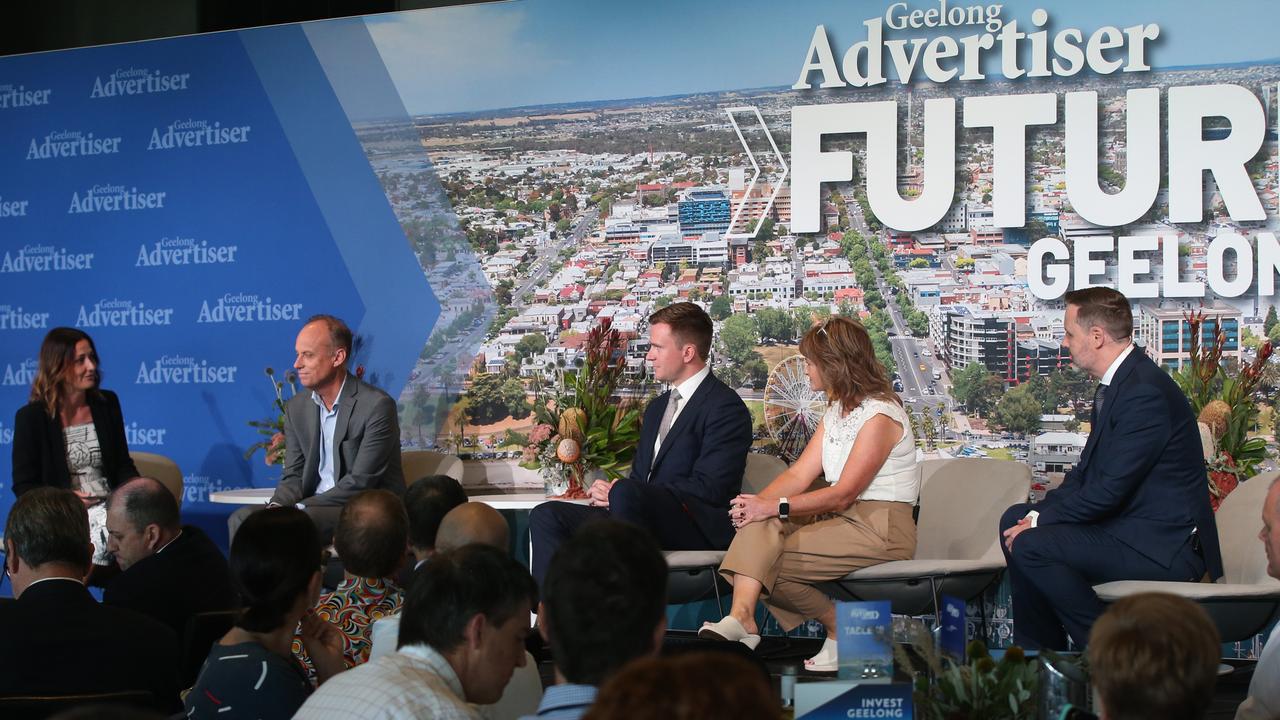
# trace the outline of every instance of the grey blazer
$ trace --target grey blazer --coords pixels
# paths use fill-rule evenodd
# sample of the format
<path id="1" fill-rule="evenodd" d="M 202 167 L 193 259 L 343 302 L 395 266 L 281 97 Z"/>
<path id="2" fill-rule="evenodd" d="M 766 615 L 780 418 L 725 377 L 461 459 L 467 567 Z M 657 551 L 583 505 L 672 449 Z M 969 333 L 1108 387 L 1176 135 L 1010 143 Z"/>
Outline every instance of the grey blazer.
<path id="1" fill-rule="evenodd" d="M 286 444 L 284 471 L 270 502 L 291 507 L 298 503 L 311 507 L 342 506 L 353 495 L 365 489 L 380 488 L 403 494 L 405 486 L 401 462 L 399 429 L 396 403 L 389 395 L 349 374 L 341 396 L 334 435 L 335 487 L 321 494 L 315 494 L 319 481 L 320 425 L 319 410 L 308 391 L 301 391 L 286 403 L 284 429 Z"/>

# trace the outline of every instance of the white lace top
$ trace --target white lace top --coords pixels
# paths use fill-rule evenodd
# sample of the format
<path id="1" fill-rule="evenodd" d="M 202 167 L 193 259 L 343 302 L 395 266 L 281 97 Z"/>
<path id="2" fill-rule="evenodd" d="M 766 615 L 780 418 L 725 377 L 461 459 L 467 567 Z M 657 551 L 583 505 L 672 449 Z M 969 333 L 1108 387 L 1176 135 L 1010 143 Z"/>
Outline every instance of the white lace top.
<path id="1" fill-rule="evenodd" d="M 842 418 L 842 409 L 838 400 L 830 404 L 823 418 L 824 434 L 822 453 L 823 470 L 827 481 L 834 484 L 838 481 L 860 430 L 867 420 L 878 414 L 884 414 L 902 426 L 902 435 L 868 487 L 864 490 L 858 499 L 908 502 L 915 503 L 918 497 L 920 480 L 916 460 L 916 449 L 909 419 L 904 409 L 898 403 L 869 398 Z"/>

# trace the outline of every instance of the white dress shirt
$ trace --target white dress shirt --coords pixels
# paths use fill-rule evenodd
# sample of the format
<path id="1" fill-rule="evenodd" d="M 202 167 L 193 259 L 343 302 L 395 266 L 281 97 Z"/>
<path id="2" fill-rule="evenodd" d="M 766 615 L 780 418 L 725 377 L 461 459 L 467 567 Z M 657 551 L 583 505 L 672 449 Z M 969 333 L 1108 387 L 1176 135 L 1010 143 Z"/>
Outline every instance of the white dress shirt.
<path id="1" fill-rule="evenodd" d="M 671 421 L 671 426 L 674 426 L 678 418 L 693 395 L 710 373 L 710 366 L 706 365 L 691 377 L 672 387 L 679 392 L 680 400 Z M 655 460 L 661 447 L 661 439 L 655 437 L 654 456 Z"/>

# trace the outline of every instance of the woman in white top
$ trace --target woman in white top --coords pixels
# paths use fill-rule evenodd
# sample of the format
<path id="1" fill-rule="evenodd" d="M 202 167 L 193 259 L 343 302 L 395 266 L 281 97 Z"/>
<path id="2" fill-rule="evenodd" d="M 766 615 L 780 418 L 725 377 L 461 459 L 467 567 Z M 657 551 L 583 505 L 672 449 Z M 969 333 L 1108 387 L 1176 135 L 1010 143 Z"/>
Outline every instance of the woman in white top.
<path id="1" fill-rule="evenodd" d="M 885 561 L 911 559 L 917 535 L 912 513 L 919 491 L 916 451 L 909 420 L 865 329 L 857 321 L 835 316 L 810 329 L 799 344 L 811 386 L 826 393 L 829 405 L 823 418 L 799 459 L 757 495 L 741 494 L 726 508 L 737 533 L 719 571 L 733 586 L 732 612 L 719 622 L 704 624 L 700 637 L 743 642 L 753 648 L 760 641 L 753 611 L 760 598 L 787 631 L 808 619 L 818 619 L 828 631 L 821 652 L 805 662 L 811 671 L 835 671 L 837 663 L 834 603 L 814 584 L 843 577 L 851 571 Z M 824 474 L 830 486 L 809 491 L 818 476 Z"/>

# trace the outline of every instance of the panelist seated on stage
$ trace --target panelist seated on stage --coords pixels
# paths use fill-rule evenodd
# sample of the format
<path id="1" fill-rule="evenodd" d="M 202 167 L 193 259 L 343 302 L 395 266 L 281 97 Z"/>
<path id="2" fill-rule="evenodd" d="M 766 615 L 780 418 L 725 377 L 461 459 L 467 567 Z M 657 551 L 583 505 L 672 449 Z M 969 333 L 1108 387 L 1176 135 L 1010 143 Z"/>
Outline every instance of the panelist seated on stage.
<path id="1" fill-rule="evenodd" d="M 91 539 L 95 546 L 94 565 L 105 568 L 112 564 L 107 548 L 105 501 L 111 490 L 139 474 L 129 453 L 120 402 L 115 393 L 100 388 L 101 372 L 97 350 L 91 338 L 80 329 L 61 327 L 50 330 L 42 342 L 37 370 L 28 403 L 15 414 L 12 448 L 12 490 L 17 497 L 36 487 L 48 486 L 72 489 L 88 509 Z"/>
<path id="2" fill-rule="evenodd" d="M 135 691 L 149 691 L 158 710 L 175 711 L 179 707 L 178 642 L 176 634 L 161 622 L 129 610 L 98 604 L 83 583 L 90 570 L 92 552 L 86 507 L 70 489 L 35 488 L 20 496 L 10 511 L 5 529 L 5 568 L 10 575 L 15 600 L 0 600 L 0 697 L 89 694 Z"/>
<path id="3" fill-rule="evenodd" d="M 999 524 L 1011 583 L 1015 643 L 1030 649 L 1066 649 L 1068 637 L 1080 648 L 1088 642 L 1090 629 L 1105 607 L 1091 587 L 1117 580 L 1198 581 L 1207 574 L 1214 579 L 1223 575 L 1217 530 L 1206 487 L 1206 472 L 1197 422 L 1185 395 L 1168 373 L 1132 344 L 1132 312 L 1128 298 L 1111 288 L 1095 287 L 1067 292 L 1063 343 L 1075 365 L 1101 381 L 1095 397 L 1089 436 L 1078 462 L 1038 505 L 1018 504 L 1006 510 Z"/>
<path id="4" fill-rule="evenodd" d="M 707 363 L 714 329 L 710 317 L 696 304 L 683 301 L 659 310 L 650 316 L 650 349 L 647 356 L 655 379 L 669 384 L 670 390 L 654 399 L 646 409 L 630 475 L 612 484 L 600 479 L 589 488 L 590 506 L 553 501 L 536 507 L 530 515 L 533 576 L 541 583 L 557 547 L 588 519 L 610 517 L 649 529 L 664 550 L 715 550 L 727 548 L 734 532 L 725 513 L 729 500 L 739 492 L 752 437 L 751 414 L 738 394 L 713 375 Z"/>
<path id="5" fill-rule="evenodd" d="M 107 503 L 108 547 L 122 571 L 108 583 L 103 594 L 104 604 L 130 609 L 164 622 L 181 638 L 190 618 L 197 613 L 235 609 L 239 601 L 232 587 L 227 562 L 222 553 L 200 528 L 181 524 L 178 505 L 172 493 L 157 480 L 143 477 L 132 480 L 114 490 Z"/>
<path id="6" fill-rule="evenodd" d="M 828 633 L 819 653 L 805 661 L 808 670 L 826 672 L 837 670 L 835 606 L 815 584 L 843 577 L 851 571 L 883 562 L 913 558 L 917 534 L 912 512 L 919 495 L 919 476 L 911 424 L 899 397 L 894 393 L 887 369 L 878 361 L 869 335 L 860 323 L 843 317 L 831 317 L 808 331 L 799 344 L 811 388 L 825 392 L 829 406 L 798 460 L 758 494 L 740 494 L 722 509 L 738 531 L 720 567 L 720 574 L 734 586 L 731 613 L 719 622 L 703 625 L 699 637 L 742 642 L 753 649 L 760 641 L 755 619 L 755 603 L 761 598 L 784 630 L 788 631 L 809 619 L 819 619 Z M 832 483 L 827 488 L 808 490 L 821 473 Z"/>
<path id="7" fill-rule="evenodd" d="M 396 402 L 382 390 L 365 383 L 346 370 L 352 346 L 352 332 L 342 320 L 328 315 L 316 315 L 309 319 L 297 336 L 295 369 L 300 383 L 310 392 L 297 394 L 286 403 L 284 424 L 285 454 L 283 473 L 268 506 L 297 506 L 313 519 L 324 543 L 329 543 L 341 509 L 350 497 L 365 489 L 382 488 L 403 495 L 404 487 Z M 228 519 L 231 537 L 246 517 L 259 508 L 240 508 Z"/>

